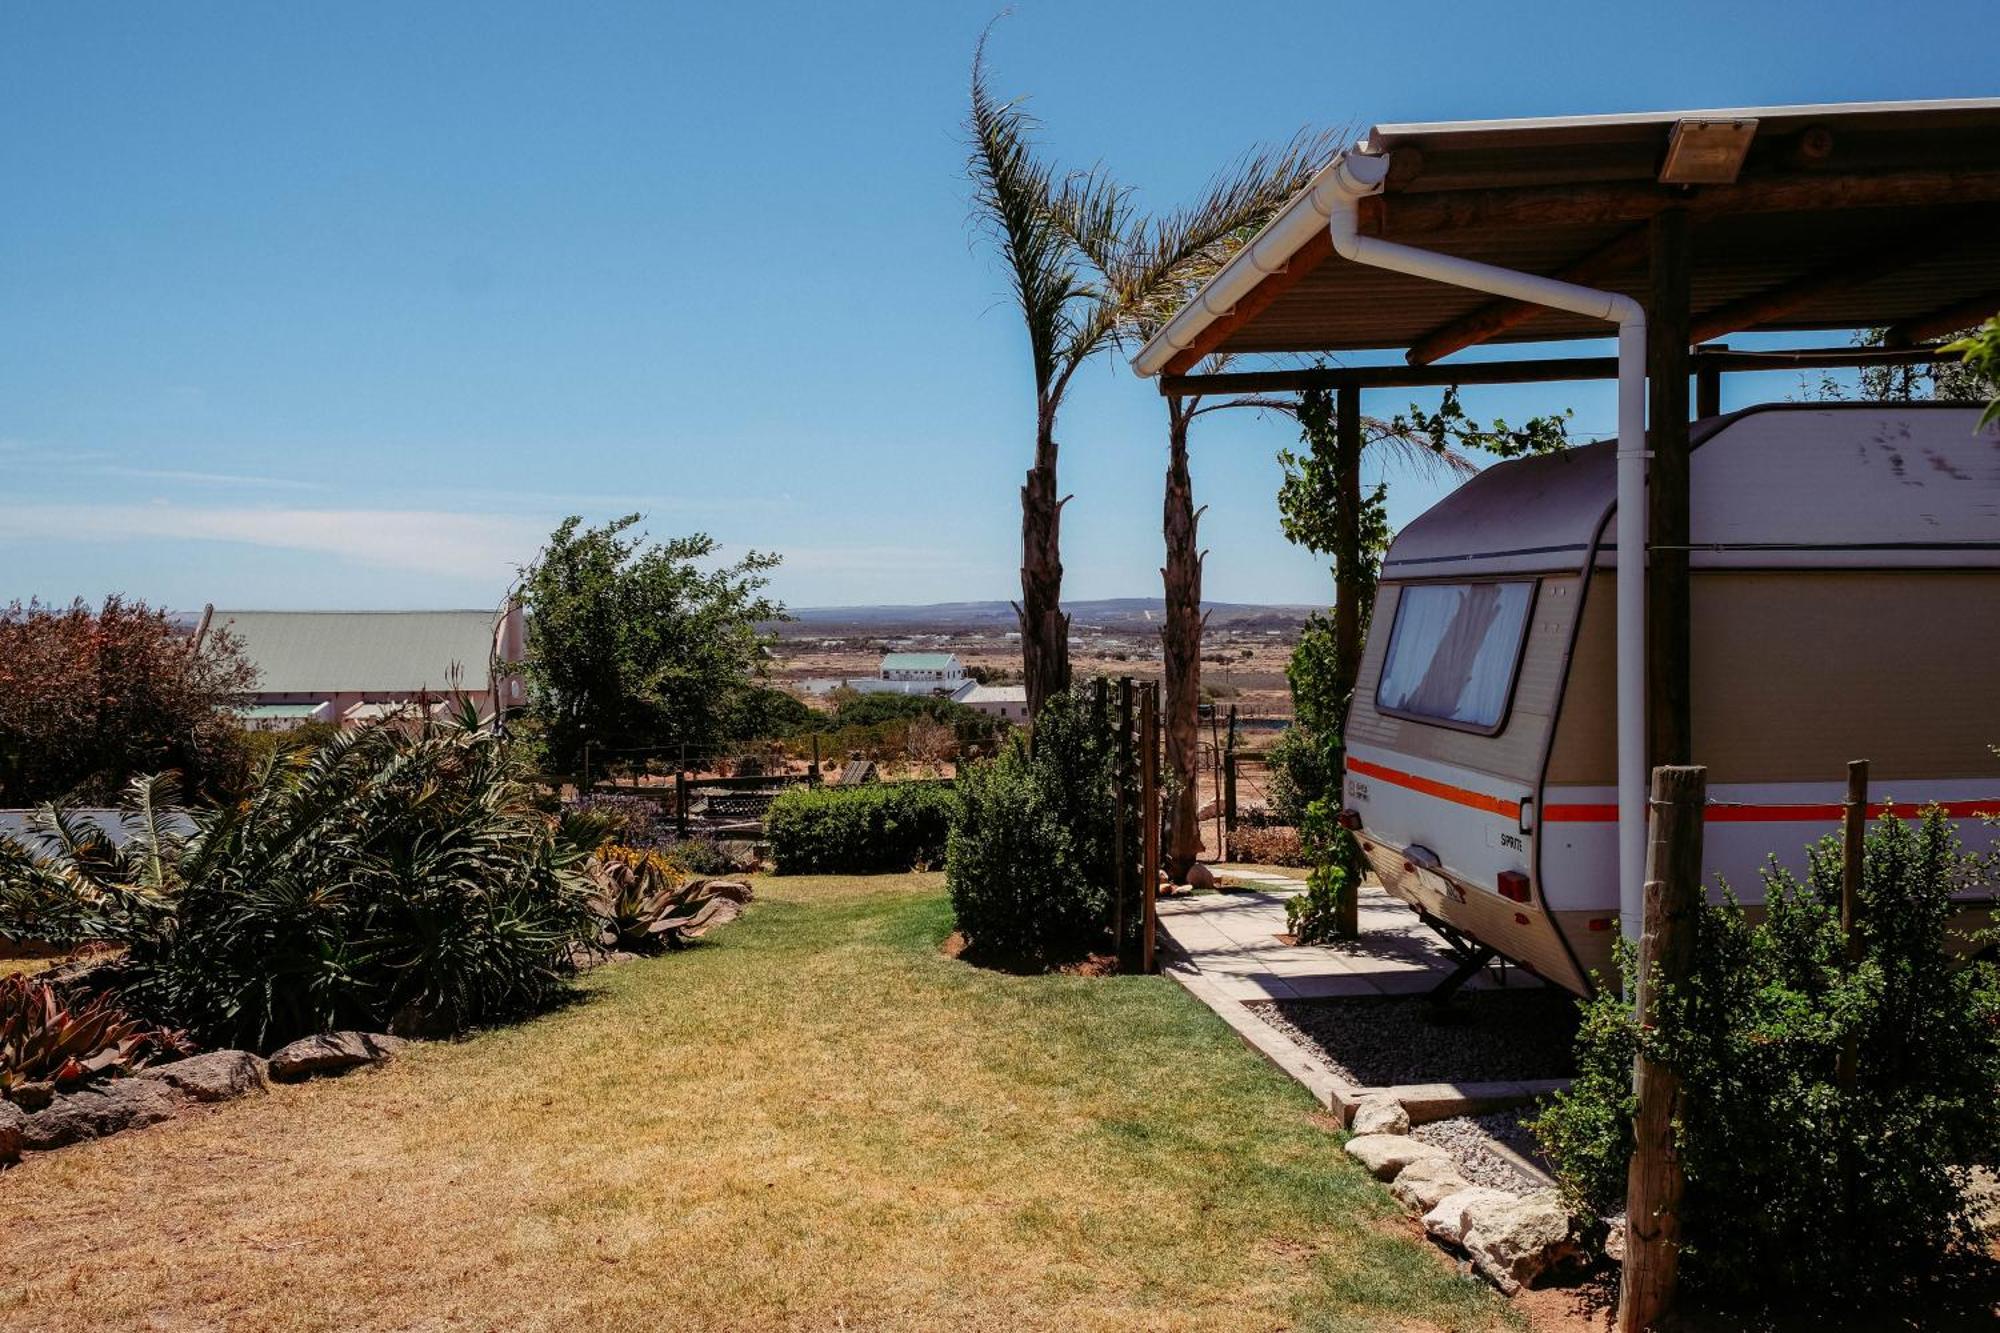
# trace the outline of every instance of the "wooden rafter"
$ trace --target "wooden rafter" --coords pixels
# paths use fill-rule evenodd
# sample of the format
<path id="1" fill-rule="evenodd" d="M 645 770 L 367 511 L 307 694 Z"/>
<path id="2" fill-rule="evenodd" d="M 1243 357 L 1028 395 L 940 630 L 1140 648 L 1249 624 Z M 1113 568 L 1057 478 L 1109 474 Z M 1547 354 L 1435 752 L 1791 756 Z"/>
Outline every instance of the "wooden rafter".
<path id="1" fill-rule="evenodd" d="M 1650 184 L 1600 184 L 1428 192 L 1375 196 L 1362 202 L 1362 222 L 1370 232 L 1399 239 L 1489 227 L 1546 227 L 1641 223 L 1669 206 L 1684 206 L 1694 220 L 1707 216 L 2000 202 L 2000 170 L 1914 170 L 1863 175 L 1816 173 L 1747 178 L 1735 184 L 1686 191 Z"/>
<path id="2" fill-rule="evenodd" d="M 1316 229 L 1304 245 L 1291 256 L 1283 270 L 1267 275 L 1227 314 L 1215 319 L 1202 329 L 1194 342 L 1171 358 L 1165 368 L 1165 374 L 1182 375 L 1222 344 L 1231 334 L 1261 313 L 1332 254 L 1330 233 L 1322 228 Z"/>
<path id="3" fill-rule="evenodd" d="M 1421 336 L 1404 356 L 1410 365 L 1427 365 L 1464 348 L 1480 344 L 1545 312 L 1547 308 L 1527 302 L 1502 299 L 1491 301 Z M 1553 275 L 1562 281 L 1590 285 L 1643 266 L 1648 253 L 1648 230 L 1640 225 L 1568 265 Z"/>
<path id="4" fill-rule="evenodd" d="M 1905 347 L 1932 340 L 1981 323 L 2000 312 L 2000 289 L 1995 289 L 1894 325 L 1886 331 L 1885 344 L 1890 347 Z"/>
<path id="5" fill-rule="evenodd" d="M 1974 232 L 1963 223 L 1929 237 L 1900 237 L 1891 243 L 1877 242 L 1818 269 L 1701 314 L 1694 319 L 1691 330 L 1692 342 L 1699 343 L 1758 326 L 1824 297 L 1859 288 L 1910 265 L 1934 259 L 1963 243 Z"/>

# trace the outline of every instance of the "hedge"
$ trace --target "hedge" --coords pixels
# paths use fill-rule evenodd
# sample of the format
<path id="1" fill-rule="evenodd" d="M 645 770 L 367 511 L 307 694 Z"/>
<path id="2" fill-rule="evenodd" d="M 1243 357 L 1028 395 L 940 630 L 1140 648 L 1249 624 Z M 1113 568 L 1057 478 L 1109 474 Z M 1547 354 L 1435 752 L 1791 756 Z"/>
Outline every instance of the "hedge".
<path id="1" fill-rule="evenodd" d="M 959 803 L 950 787 L 937 783 L 912 782 L 844 787 L 794 787 L 775 800 L 767 817 L 766 830 L 778 874 L 897 872 L 941 865 L 947 838 Z"/>

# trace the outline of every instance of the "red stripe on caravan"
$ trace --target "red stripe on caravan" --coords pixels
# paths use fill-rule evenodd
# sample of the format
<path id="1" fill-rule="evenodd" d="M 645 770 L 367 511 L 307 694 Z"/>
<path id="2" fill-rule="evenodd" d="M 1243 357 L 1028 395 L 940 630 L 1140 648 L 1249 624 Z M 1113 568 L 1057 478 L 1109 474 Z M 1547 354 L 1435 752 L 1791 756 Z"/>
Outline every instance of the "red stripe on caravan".
<path id="1" fill-rule="evenodd" d="M 1843 816 L 1843 807 L 1840 803 L 1760 804 L 1722 802 L 1709 805 L 1704 822 L 1838 822 Z M 1552 804 L 1543 811 L 1544 822 L 1616 822 L 1619 813 L 1615 804 Z M 2000 799 L 1936 802 L 1948 818 L 1963 819 L 2000 816 Z M 1920 814 L 1928 805 L 1920 802 L 1880 802 L 1869 805 L 1869 819 L 1875 819 L 1892 810 L 1907 818 Z"/>
<path id="2" fill-rule="evenodd" d="M 1447 801 L 1518 820 L 1520 815 L 1519 803 L 1371 763 L 1349 756 L 1346 765 L 1349 771 L 1383 781 Z"/>

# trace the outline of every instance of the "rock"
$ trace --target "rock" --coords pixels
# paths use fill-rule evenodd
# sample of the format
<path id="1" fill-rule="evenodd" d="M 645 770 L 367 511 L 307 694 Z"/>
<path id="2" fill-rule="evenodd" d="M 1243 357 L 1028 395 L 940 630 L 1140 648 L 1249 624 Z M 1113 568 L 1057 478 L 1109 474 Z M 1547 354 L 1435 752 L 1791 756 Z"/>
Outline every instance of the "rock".
<path id="1" fill-rule="evenodd" d="M 1387 1096 L 1375 1095 L 1361 1098 L 1349 1128 L 1354 1135 L 1407 1135 L 1411 1127 L 1409 1116 L 1397 1099 Z"/>
<path id="2" fill-rule="evenodd" d="M 24 1130 L 29 1116 L 11 1101 L 0 1099 L 0 1165 L 10 1165 L 18 1160 L 23 1148 Z"/>
<path id="3" fill-rule="evenodd" d="M 53 1100 L 56 1090 L 52 1082 L 40 1081 L 29 1081 L 15 1085 L 8 1094 L 14 1104 L 29 1113 L 41 1110 Z"/>
<path id="4" fill-rule="evenodd" d="M 1616 1216 L 1606 1220 L 1606 1230 L 1603 1245 L 1605 1257 L 1613 1262 L 1622 1264 L 1625 1256 L 1626 1246 L 1626 1216 L 1622 1212 Z"/>
<path id="5" fill-rule="evenodd" d="M 1476 1187 L 1445 1196 L 1424 1218 L 1425 1229 L 1433 1236 L 1464 1249 L 1478 1271 L 1509 1295 L 1534 1281 L 1551 1268 L 1578 1255 L 1572 1239 L 1568 1214 L 1554 1190 L 1541 1190 L 1526 1196 Z"/>
<path id="6" fill-rule="evenodd" d="M 1426 1158 L 1412 1162 L 1397 1174 L 1390 1188 L 1393 1195 L 1406 1206 L 1420 1213 L 1427 1212 L 1448 1196 L 1470 1188 L 1470 1183 L 1462 1176 L 1453 1160 L 1440 1161 Z"/>
<path id="7" fill-rule="evenodd" d="M 1344 1146 L 1346 1152 L 1360 1162 L 1379 1179 L 1388 1180 L 1393 1178 L 1412 1162 L 1420 1160 L 1451 1162 L 1450 1156 L 1442 1149 L 1403 1135 L 1381 1134 L 1365 1134 L 1350 1138 Z"/>
<path id="8" fill-rule="evenodd" d="M 336 1074 L 361 1065 L 371 1064 L 380 1058 L 360 1032 L 340 1031 L 303 1038 L 281 1048 L 270 1056 L 268 1071 L 271 1078 L 281 1081 L 296 1081 L 320 1074 Z"/>
<path id="9" fill-rule="evenodd" d="M 267 1089 L 266 1061 L 250 1052 L 241 1050 L 217 1050 L 147 1069 L 139 1077 L 159 1080 L 202 1102 L 219 1101 Z"/>
<path id="10" fill-rule="evenodd" d="M 1211 869 L 1204 863 L 1197 861 L 1190 867 L 1187 877 L 1188 888 L 1196 890 L 1214 890 L 1216 886 L 1216 879 Z"/>
<path id="11" fill-rule="evenodd" d="M 170 1086 L 151 1078 L 121 1078 L 55 1098 L 48 1107 L 27 1118 L 20 1129 L 23 1148 L 46 1150 L 159 1122 L 178 1113 L 183 1101 Z"/>
<path id="12" fill-rule="evenodd" d="M 753 896 L 753 890 L 750 882 L 739 879 L 711 879 L 704 882 L 706 889 L 713 895 L 743 904 L 750 902 Z"/>
<path id="13" fill-rule="evenodd" d="M 360 1038 L 378 1061 L 385 1061 L 396 1057 L 409 1045 L 409 1041 L 401 1036 L 378 1033 L 363 1033 Z"/>

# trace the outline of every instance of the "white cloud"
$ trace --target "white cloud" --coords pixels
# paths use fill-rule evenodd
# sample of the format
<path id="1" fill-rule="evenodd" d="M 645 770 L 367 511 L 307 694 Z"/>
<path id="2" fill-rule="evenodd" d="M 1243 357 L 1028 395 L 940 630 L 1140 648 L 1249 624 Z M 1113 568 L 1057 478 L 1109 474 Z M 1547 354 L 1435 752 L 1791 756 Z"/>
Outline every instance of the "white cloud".
<path id="1" fill-rule="evenodd" d="M 521 517 L 418 510 L 201 507 L 159 504 L 82 506 L 66 505 L 26 506 L 0 510 L 0 540 L 24 540 L 48 543 L 100 543 L 141 538 L 224 542 L 316 552 L 375 567 L 487 579 L 509 575 L 534 555 L 547 531 L 547 524 Z"/>

